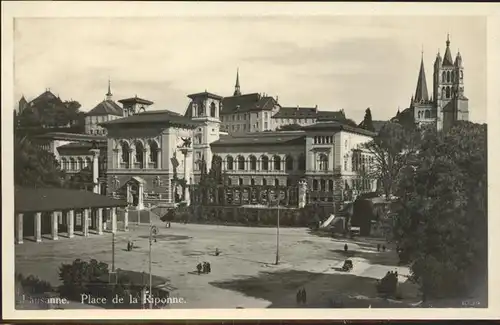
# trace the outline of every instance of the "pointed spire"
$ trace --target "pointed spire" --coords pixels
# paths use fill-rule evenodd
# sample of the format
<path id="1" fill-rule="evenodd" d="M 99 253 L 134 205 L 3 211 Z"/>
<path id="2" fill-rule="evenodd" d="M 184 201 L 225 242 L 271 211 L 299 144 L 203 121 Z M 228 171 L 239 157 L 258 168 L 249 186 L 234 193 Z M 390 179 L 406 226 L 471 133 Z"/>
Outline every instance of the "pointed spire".
<path id="1" fill-rule="evenodd" d="M 240 96 L 241 94 L 239 80 L 239 68 L 237 68 L 237 74 L 236 79 L 235 90 L 233 96 Z"/>
<path id="2" fill-rule="evenodd" d="M 110 79 L 108 76 L 108 91 L 106 95 L 106 100 L 112 100 L 111 85 Z"/>
<path id="3" fill-rule="evenodd" d="M 420 68 L 416 89 L 414 100 L 417 102 L 425 102 L 429 100 L 428 95 L 428 91 L 427 87 L 425 71 L 423 57 L 423 53 L 422 51 L 422 55 Z"/>
<path id="4" fill-rule="evenodd" d="M 446 47 L 445 54 L 443 60 L 443 66 L 453 66 L 453 61 L 451 53 L 449 46 L 450 45 L 450 41 L 449 34 L 448 34 L 446 43 Z"/>

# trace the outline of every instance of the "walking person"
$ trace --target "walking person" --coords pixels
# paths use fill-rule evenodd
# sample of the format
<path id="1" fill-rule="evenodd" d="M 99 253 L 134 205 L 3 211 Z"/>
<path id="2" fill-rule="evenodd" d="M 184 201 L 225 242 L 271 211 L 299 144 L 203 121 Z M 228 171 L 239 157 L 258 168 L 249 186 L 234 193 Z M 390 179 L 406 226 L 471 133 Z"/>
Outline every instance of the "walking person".
<path id="1" fill-rule="evenodd" d="M 302 300 L 303 304 L 306 304 L 307 302 L 307 294 L 305 288 L 303 288 L 302 291 Z"/>
<path id="2" fill-rule="evenodd" d="M 383 252 L 387 251 L 386 250 L 386 246 L 384 244 L 382 247 Z"/>
<path id="3" fill-rule="evenodd" d="M 201 263 L 198 263 L 197 267 L 198 275 L 200 275 L 202 268 L 202 267 Z"/>
<path id="4" fill-rule="evenodd" d="M 344 246 L 344 251 L 347 252 L 348 250 L 348 246 L 346 243 Z"/>
<path id="5" fill-rule="evenodd" d="M 380 252 L 381 246 L 380 244 L 377 244 L 377 251 Z"/>
<path id="6" fill-rule="evenodd" d="M 211 273 L 211 265 L 208 261 L 207 264 L 207 273 Z"/>
<path id="7" fill-rule="evenodd" d="M 299 304 L 300 304 L 302 299 L 301 298 L 301 289 L 299 289 L 296 294 L 296 303 Z"/>

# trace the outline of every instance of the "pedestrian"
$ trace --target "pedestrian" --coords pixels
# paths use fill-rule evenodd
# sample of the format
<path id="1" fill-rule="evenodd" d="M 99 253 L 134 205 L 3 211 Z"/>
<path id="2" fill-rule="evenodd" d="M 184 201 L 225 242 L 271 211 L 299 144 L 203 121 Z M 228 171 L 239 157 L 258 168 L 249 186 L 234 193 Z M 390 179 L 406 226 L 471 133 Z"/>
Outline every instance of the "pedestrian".
<path id="1" fill-rule="evenodd" d="M 198 263 L 197 267 L 198 275 L 200 275 L 202 268 L 202 267 L 201 263 Z"/>
<path id="2" fill-rule="evenodd" d="M 134 243 L 135 242 L 131 241 L 130 246 L 130 250 L 132 251 L 134 247 Z"/>
<path id="3" fill-rule="evenodd" d="M 215 256 L 219 256 L 220 252 L 218 248 L 216 248 L 215 252 Z"/>
<path id="4" fill-rule="evenodd" d="M 301 289 L 299 289 L 296 294 L 296 300 L 297 304 L 300 304 L 302 299 L 301 298 Z"/>
<path id="5" fill-rule="evenodd" d="M 202 273 L 205 273 L 203 274 L 207 273 L 207 262 L 203 262 L 202 271 L 203 269 Z"/>
<path id="6" fill-rule="evenodd" d="M 344 251 L 347 252 L 348 250 L 348 246 L 346 243 L 344 246 Z"/>
<path id="7" fill-rule="evenodd" d="M 207 264 L 207 273 L 211 273 L 211 265 L 208 261 Z"/>
<path id="8" fill-rule="evenodd" d="M 383 252 L 387 251 L 386 250 L 386 246 L 384 244 L 382 247 Z"/>
<path id="9" fill-rule="evenodd" d="M 305 288 L 303 288 L 302 291 L 302 300 L 303 304 L 306 304 L 307 300 L 307 294 Z"/>
<path id="10" fill-rule="evenodd" d="M 381 247 L 381 245 L 379 244 L 377 244 L 377 251 L 380 251 Z"/>

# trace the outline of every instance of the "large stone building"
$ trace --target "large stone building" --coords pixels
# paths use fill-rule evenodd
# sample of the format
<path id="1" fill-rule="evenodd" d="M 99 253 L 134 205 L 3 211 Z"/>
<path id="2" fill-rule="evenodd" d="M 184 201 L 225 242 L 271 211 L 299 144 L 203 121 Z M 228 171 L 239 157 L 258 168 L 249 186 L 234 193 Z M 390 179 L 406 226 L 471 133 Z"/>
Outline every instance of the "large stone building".
<path id="1" fill-rule="evenodd" d="M 444 57 L 438 52 L 434 63 L 433 78 L 433 95 L 429 96 L 423 59 L 421 61 L 415 94 L 411 99 L 409 108 L 397 114 L 395 119 L 405 124 L 414 124 L 418 126 L 433 124 L 438 130 L 444 130 L 448 129 L 458 120 L 468 120 L 469 116 L 468 99 L 465 95 L 464 86 L 464 69 L 460 52 L 457 53 L 454 61 L 451 53 L 449 35 L 448 37 Z"/>

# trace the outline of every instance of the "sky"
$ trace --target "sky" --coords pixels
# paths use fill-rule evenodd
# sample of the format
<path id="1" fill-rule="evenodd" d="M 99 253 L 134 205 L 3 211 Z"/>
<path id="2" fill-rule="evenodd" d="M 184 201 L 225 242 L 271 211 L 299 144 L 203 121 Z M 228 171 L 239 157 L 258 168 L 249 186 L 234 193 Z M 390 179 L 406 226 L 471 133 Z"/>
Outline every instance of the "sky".
<path id="1" fill-rule="evenodd" d="M 437 51 L 444 55 L 446 38 L 449 32 L 453 57 L 460 51 L 463 60 L 465 94 L 469 99 L 470 120 L 477 122 L 486 122 L 486 18 L 472 16 L 267 16 L 131 18 L 16 18 L 14 34 L 14 89 L 16 102 L 23 94 L 29 102 L 48 88 L 64 100 L 78 100 L 82 105 L 81 111 L 89 111 L 104 99 L 110 78 L 114 100 L 136 96 L 153 101 L 150 110 L 166 109 L 184 113 L 189 101 L 186 95 L 206 90 L 224 96 L 232 96 L 238 68 L 242 93 L 264 93 L 277 98 L 282 106 L 317 106 L 321 110 L 330 111 L 344 109 L 347 116 L 358 122 L 362 120 L 366 108 L 370 107 L 374 120 L 385 120 L 394 116 L 397 110 L 407 108 L 415 90 L 422 54 L 424 60 L 428 88 L 431 95 L 433 66 Z"/>

